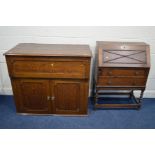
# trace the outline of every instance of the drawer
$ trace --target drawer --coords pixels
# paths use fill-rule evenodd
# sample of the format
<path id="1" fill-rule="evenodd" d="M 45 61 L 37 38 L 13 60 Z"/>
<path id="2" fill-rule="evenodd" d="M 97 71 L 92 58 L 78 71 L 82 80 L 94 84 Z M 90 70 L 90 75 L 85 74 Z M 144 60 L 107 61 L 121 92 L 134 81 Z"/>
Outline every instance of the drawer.
<path id="1" fill-rule="evenodd" d="M 138 78 L 134 77 L 136 78 L 121 77 L 99 77 L 98 80 L 98 85 L 107 86 L 145 86 L 146 84 L 146 78 Z"/>
<path id="2" fill-rule="evenodd" d="M 88 72 L 85 71 L 88 70 L 88 62 L 87 64 L 81 61 L 75 61 L 77 60 L 71 61 L 65 61 L 65 59 L 61 61 L 56 59 L 46 59 L 48 60 L 40 59 L 26 59 L 26 58 L 22 60 L 18 59 L 13 60 L 11 64 L 8 60 L 8 67 L 10 71 L 10 76 L 15 77 L 25 77 L 50 78 L 89 78 Z"/>
<path id="3" fill-rule="evenodd" d="M 99 76 L 147 76 L 148 72 L 146 69 L 138 69 L 124 68 L 99 68 Z"/>

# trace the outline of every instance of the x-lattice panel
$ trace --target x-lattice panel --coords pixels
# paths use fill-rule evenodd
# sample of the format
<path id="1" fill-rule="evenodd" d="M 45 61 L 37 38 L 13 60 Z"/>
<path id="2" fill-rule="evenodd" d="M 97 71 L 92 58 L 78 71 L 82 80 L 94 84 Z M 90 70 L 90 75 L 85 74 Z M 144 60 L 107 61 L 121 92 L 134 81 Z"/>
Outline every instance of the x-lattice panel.
<path id="1" fill-rule="evenodd" d="M 107 50 L 103 50 L 103 63 L 107 63 L 110 64 L 108 63 L 123 64 L 146 64 L 146 52 L 144 51 L 122 51 L 118 50 L 117 52 L 117 50 L 111 51 Z"/>

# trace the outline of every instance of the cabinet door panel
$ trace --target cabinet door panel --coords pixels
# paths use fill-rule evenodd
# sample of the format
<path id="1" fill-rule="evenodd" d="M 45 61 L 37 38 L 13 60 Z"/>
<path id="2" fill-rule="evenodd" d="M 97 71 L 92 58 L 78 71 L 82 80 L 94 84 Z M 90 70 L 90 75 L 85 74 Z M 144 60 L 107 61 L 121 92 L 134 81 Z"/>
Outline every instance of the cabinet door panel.
<path id="1" fill-rule="evenodd" d="M 51 109 L 50 105 L 50 101 L 48 100 L 48 96 L 50 96 L 49 83 L 49 81 L 47 80 L 33 80 L 23 79 L 21 80 L 13 80 L 13 86 L 16 103 L 17 109 L 17 111 L 25 113 L 50 113 L 50 109 Z"/>
<path id="2" fill-rule="evenodd" d="M 81 113 L 86 114 L 86 112 L 83 113 L 83 106 L 84 108 L 86 107 L 85 105 L 86 103 L 84 98 L 84 94 L 81 93 L 83 93 L 85 88 L 83 84 L 81 82 L 77 81 L 66 80 L 64 81 L 58 80 L 60 81 L 54 81 L 53 84 L 53 91 L 54 101 L 53 99 L 55 109 L 55 113 L 58 114 L 79 114 Z"/>

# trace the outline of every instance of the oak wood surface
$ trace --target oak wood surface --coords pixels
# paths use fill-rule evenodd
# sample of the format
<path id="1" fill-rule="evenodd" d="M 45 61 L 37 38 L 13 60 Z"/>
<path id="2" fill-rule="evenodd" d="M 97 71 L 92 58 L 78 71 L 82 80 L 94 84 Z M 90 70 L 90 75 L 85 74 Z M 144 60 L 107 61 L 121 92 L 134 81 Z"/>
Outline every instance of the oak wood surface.
<path id="1" fill-rule="evenodd" d="M 148 74 L 147 70 L 146 70 L 139 68 L 114 68 L 116 67 L 110 68 L 101 67 L 100 69 L 99 67 L 99 76 L 137 76 L 135 77 L 140 76 L 142 76 L 147 77 L 148 75 Z"/>
<path id="2" fill-rule="evenodd" d="M 141 86 L 145 86 L 146 84 L 147 79 L 143 77 L 135 77 L 137 78 L 133 77 L 134 78 L 130 77 L 112 77 L 108 76 L 106 77 L 99 77 L 98 80 L 98 84 L 96 85 L 109 86 L 138 86 L 136 87 Z"/>
<path id="3" fill-rule="evenodd" d="M 74 80 L 56 80 L 54 81 L 53 82 L 53 94 L 55 98 L 55 100 L 53 101 L 55 108 L 55 113 L 58 114 L 69 114 L 67 113 L 74 114 L 82 114 L 86 113 L 88 106 L 87 108 L 88 97 L 87 97 L 84 95 L 86 90 L 85 89 L 85 82 Z"/>
<path id="4" fill-rule="evenodd" d="M 14 79 L 12 80 L 13 86 L 13 90 L 16 104 L 17 112 L 24 113 L 51 113 L 52 107 L 51 109 L 51 105 L 47 97 L 50 96 L 49 84 L 49 80 L 31 79 Z"/>
<path id="5" fill-rule="evenodd" d="M 91 53 L 90 49 L 88 45 L 81 45 L 63 44 L 45 44 L 27 43 L 20 43 L 13 48 L 9 50 L 9 51 L 4 54 L 6 55 L 27 56 L 60 56 L 64 56 L 85 57 L 91 57 Z"/>
<path id="6" fill-rule="evenodd" d="M 48 114 L 71 115 L 87 115 L 88 105 L 89 76 L 90 72 L 91 52 L 88 45 L 68 45 L 30 44 L 20 44 L 6 53 L 5 53 L 9 74 L 11 80 L 16 107 L 18 113 L 29 114 Z"/>
<path id="7" fill-rule="evenodd" d="M 105 108 L 131 108 L 135 107 L 136 108 L 140 107 L 142 101 L 143 93 L 145 89 L 148 76 L 150 68 L 150 48 L 148 44 L 141 42 L 111 42 L 99 41 L 97 42 L 96 53 L 97 51 L 96 60 L 96 73 L 94 79 L 94 85 L 95 107 L 100 108 L 98 107 Z M 137 100 L 136 105 L 134 103 L 132 104 L 98 104 L 99 95 L 101 90 L 112 90 L 116 92 L 115 94 L 118 95 L 117 91 L 129 90 L 132 92 L 135 90 L 141 90 L 140 98 Z M 133 94 L 128 94 L 131 96 L 135 98 Z M 108 92 L 105 93 L 108 94 Z"/>
<path id="8" fill-rule="evenodd" d="M 86 70 L 89 70 L 90 63 L 90 59 L 88 58 L 74 58 L 76 57 L 67 58 L 51 57 L 46 58 L 42 57 L 28 57 L 17 56 L 19 57 L 6 56 L 6 58 L 8 65 L 9 73 L 11 77 L 29 77 L 36 78 L 34 77 L 47 78 L 75 78 L 84 79 L 89 78 L 89 72 Z"/>
<path id="9" fill-rule="evenodd" d="M 104 66 L 105 67 L 141 67 L 150 68 L 150 54 L 149 45 L 145 43 L 131 42 L 97 42 L 98 52 L 98 57 L 99 62 L 98 63 L 100 67 Z"/>

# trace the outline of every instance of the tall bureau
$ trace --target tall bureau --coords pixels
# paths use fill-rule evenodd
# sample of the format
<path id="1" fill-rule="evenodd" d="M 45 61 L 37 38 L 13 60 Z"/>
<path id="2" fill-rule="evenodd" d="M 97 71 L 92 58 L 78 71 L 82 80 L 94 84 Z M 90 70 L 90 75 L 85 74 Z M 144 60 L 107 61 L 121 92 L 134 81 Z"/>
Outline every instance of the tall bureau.
<path id="1" fill-rule="evenodd" d="M 43 44 L 25 43 L 21 43 L 5 53 L 9 74 L 11 80 L 17 113 L 32 114 L 51 114 L 74 115 L 86 115 L 87 113 L 89 83 L 91 55 L 91 52 L 88 45 L 75 45 L 49 44 Z"/>
<path id="2" fill-rule="evenodd" d="M 99 41 L 98 43 L 97 41 L 96 54 L 96 72 L 94 80 L 94 88 L 95 104 L 95 108 L 140 108 L 140 107 L 142 103 L 143 93 L 145 89 L 148 76 L 150 68 L 150 54 L 149 45 L 145 43 L 137 42 L 109 42 Z M 117 103 L 117 98 L 115 104 L 113 103 L 107 103 L 103 102 L 104 100 L 104 96 L 108 96 L 110 95 L 116 95 L 114 96 L 126 95 L 130 97 L 130 99 L 132 99 L 131 103 Z M 134 95 L 134 90 L 139 90 L 140 94 L 138 98 Z"/>

